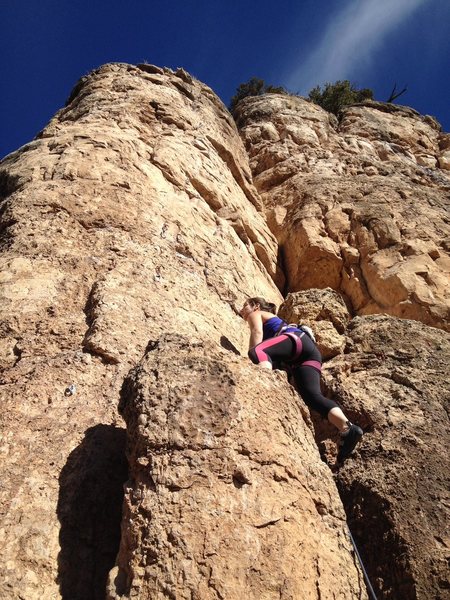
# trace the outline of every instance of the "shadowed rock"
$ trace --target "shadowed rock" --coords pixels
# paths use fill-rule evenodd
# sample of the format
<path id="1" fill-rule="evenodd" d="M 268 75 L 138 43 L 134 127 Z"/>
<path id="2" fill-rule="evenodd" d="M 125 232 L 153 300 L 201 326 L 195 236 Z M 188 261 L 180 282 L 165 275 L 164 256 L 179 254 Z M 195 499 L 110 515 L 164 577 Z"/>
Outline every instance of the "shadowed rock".
<path id="1" fill-rule="evenodd" d="M 450 517 L 448 503 L 449 476 L 450 470 L 448 428 L 450 339 L 447 333 L 418 323 L 384 316 L 354 318 L 348 329 L 347 354 L 334 358 L 325 365 L 325 382 L 328 390 L 342 405 L 347 413 L 367 431 L 354 456 L 339 470 L 337 480 L 351 527 L 374 585 L 380 598 L 413 600 L 445 597 L 450 586 L 448 571 Z"/>
<path id="2" fill-rule="evenodd" d="M 125 430 L 105 425 L 97 425 L 88 430 L 83 441 L 71 454 L 60 475 L 60 490 L 57 511 L 61 526 L 59 538 L 61 549 L 58 559 L 59 570 L 58 575 L 61 597 L 65 600 L 103 600 L 105 595 L 105 586 L 108 573 L 113 566 L 119 548 L 123 495 L 123 485 L 127 479 L 128 467 L 125 455 Z"/>

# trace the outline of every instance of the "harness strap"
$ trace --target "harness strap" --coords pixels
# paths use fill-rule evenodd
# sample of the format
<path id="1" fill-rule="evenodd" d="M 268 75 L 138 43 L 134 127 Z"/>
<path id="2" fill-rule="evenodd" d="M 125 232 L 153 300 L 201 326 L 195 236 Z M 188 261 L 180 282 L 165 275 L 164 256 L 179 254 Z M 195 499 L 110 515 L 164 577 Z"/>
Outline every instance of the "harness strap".
<path id="1" fill-rule="evenodd" d="M 291 338 L 295 343 L 295 352 L 294 356 L 290 359 L 289 358 L 289 362 L 295 362 L 300 356 L 302 352 L 303 346 L 301 339 L 305 334 L 306 333 L 302 332 L 298 335 L 296 333 L 292 332 L 286 332 L 282 334 L 285 335 Z"/>
<path id="2" fill-rule="evenodd" d="M 283 321 L 281 325 L 277 331 L 275 332 L 274 337 L 281 335 L 281 334 L 287 327 L 287 326 L 284 321 Z"/>
<path id="3" fill-rule="evenodd" d="M 273 337 L 275 337 L 282 334 L 288 328 L 298 328 L 298 325 L 296 324 L 288 324 L 284 321 L 282 321 L 282 323 L 278 330 L 275 333 Z"/>
<path id="4" fill-rule="evenodd" d="M 302 354 L 303 346 L 301 338 L 309 334 L 306 332 L 298 329 L 298 334 L 294 332 L 289 332 L 285 330 L 289 328 L 298 327 L 293 324 L 288 325 L 286 324 L 280 327 L 276 333 L 274 337 L 278 337 L 280 335 L 284 335 L 290 337 L 295 343 L 295 353 L 293 357 L 286 362 L 291 364 L 296 362 Z M 322 366 L 320 362 L 315 360 L 309 360 L 301 363 L 296 366 L 310 366 L 320 371 Z"/>
<path id="5" fill-rule="evenodd" d="M 300 367 L 306 366 L 310 366 L 314 368 L 319 371 L 321 371 L 322 367 L 322 365 L 319 361 L 315 360 L 309 360 L 304 362 L 303 362 L 298 365 Z"/>
<path id="6" fill-rule="evenodd" d="M 293 332 L 284 332 L 283 335 L 287 336 L 294 340 L 296 345 L 295 348 L 295 353 L 293 357 L 286 362 L 293 368 L 294 367 L 309 366 L 314 368 L 320 372 L 322 368 L 321 362 L 314 360 L 307 360 L 303 362 L 295 364 L 301 355 L 302 354 L 303 346 L 301 339 L 307 334 L 305 332 L 301 332 L 297 334 Z"/>

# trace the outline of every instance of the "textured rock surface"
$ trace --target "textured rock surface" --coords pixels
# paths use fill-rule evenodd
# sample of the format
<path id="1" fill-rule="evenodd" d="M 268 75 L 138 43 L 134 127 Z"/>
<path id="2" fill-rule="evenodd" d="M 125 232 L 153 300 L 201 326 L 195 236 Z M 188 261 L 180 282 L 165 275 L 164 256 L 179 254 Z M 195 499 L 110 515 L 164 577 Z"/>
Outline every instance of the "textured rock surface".
<path id="1" fill-rule="evenodd" d="M 448 564 L 450 558 L 449 501 L 450 446 L 448 435 L 448 414 L 450 395 L 448 368 L 450 360 L 450 336 L 445 332 L 410 321 L 383 316 L 354 318 L 347 331 L 349 338 L 349 353 L 333 358 L 324 370 L 327 389 L 343 406 L 348 414 L 367 431 L 354 458 L 350 459 L 338 473 L 338 482 L 351 527 L 379 598 L 408 600 L 447 598 L 450 582 Z"/>
<path id="2" fill-rule="evenodd" d="M 149 339 L 170 328 L 190 335 L 197 331 L 217 343 L 245 350 L 247 333 L 235 309 L 246 295 L 262 294 L 279 303 L 280 297 L 267 272 L 275 274 L 276 242 L 255 207 L 260 202 L 250 182 L 249 168 L 242 143 L 225 108 L 211 91 L 182 71 L 175 73 L 148 66 L 106 65 L 77 84 L 66 107 L 58 113 L 37 139 L 6 158 L 0 166 L 1 225 L 0 302 L 2 435 L 1 540 L 2 598 L 100 598 L 118 546 L 122 485 L 127 476 L 124 455 L 124 431 L 117 414 L 118 393 L 127 370 L 141 358 Z"/>
<path id="3" fill-rule="evenodd" d="M 325 466 L 319 459 L 295 396 L 284 376 L 256 371 L 244 356 L 249 333 L 236 312 L 245 296 L 262 295 L 280 305 L 279 288 L 330 287 L 346 295 L 354 310 L 364 313 L 382 310 L 446 327 L 447 303 L 445 285 L 447 220 L 442 215 L 450 142 L 433 121 L 400 108 L 387 113 L 380 105 L 350 108 L 341 122 L 301 100 L 275 96 L 244 102 L 247 121 L 243 130 L 258 188 L 262 193 L 271 231 L 262 216 L 263 201 L 253 185 L 248 159 L 231 117 L 211 90 L 182 71 L 118 64 L 105 66 L 78 82 L 66 105 L 37 138 L 6 158 L 0 165 L 0 373 L 2 488 L 0 494 L 1 526 L 1 598 L 88 600 L 102 598 L 119 544 L 123 484 L 127 478 L 124 425 L 117 413 L 119 391 L 131 366 L 140 365 L 130 376 L 125 393 L 131 478 L 127 483 L 120 555 L 107 584 L 109 596 L 150 593 L 155 570 L 163 576 L 157 595 L 192 592 L 191 598 L 232 596 L 303 598 L 359 597 L 361 586 L 344 532 L 343 513 Z M 417 589 L 417 599 L 444 589 L 441 560 L 448 543 L 436 525 L 443 519 L 442 505 L 431 508 L 432 494 L 439 503 L 443 493 L 436 467 L 441 451 L 432 432 L 445 439 L 436 395 L 444 389 L 438 373 L 429 373 L 441 359 L 429 353 L 443 333 L 406 322 L 387 328 L 382 320 L 354 321 L 345 354 L 333 359 L 326 371 L 328 388 L 368 430 L 359 454 L 339 475 L 342 494 L 352 511 L 354 526 L 383 598 Z M 296 296 L 302 320 L 312 319 L 321 342 L 340 335 L 348 317 L 334 292 L 317 290 Z M 174 338 L 161 338 L 165 331 L 209 341 L 189 344 L 177 355 Z M 369 545 L 384 535 L 393 551 L 384 555 Z M 421 557 L 418 542 L 427 518 L 430 524 Z M 387 357 L 385 347 L 401 340 L 403 345 Z M 212 535 L 200 541 L 204 516 Z M 324 456 L 335 446 L 319 437 Z M 215 507 L 199 519 L 196 507 Z M 422 581 L 430 568 L 430 594 Z M 405 472 L 397 473 L 392 462 L 399 460 Z M 427 409 L 440 423 L 426 422 Z M 414 481 L 415 468 L 427 487 Z M 357 465 L 354 487 L 350 465 Z M 317 314 L 317 305 L 334 307 Z M 149 520 L 148 507 L 159 517 Z M 298 310 L 288 299 L 286 310 Z"/>
<path id="4" fill-rule="evenodd" d="M 308 416 L 283 374 L 259 370 L 244 360 L 209 343 L 193 342 L 175 335 L 166 335 L 155 344 L 126 380 L 122 394 L 121 409 L 127 422 L 128 452 L 131 474 L 126 493 L 121 548 L 116 569 L 111 574 L 108 598 L 138 598 L 253 599 L 366 598 L 364 584 L 355 566 L 346 529 L 345 518 L 330 471 L 319 459 Z"/>
<path id="5" fill-rule="evenodd" d="M 340 121 L 317 106 L 297 97 L 269 94 L 265 96 L 244 99 L 238 106 L 237 120 L 250 157 L 254 181 L 265 203 L 269 224 L 281 246 L 289 291 L 329 287 L 346 294 L 356 314 L 384 313 L 417 320 L 442 328 L 449 328 L 449 246 L 448 203 L 450 184 L 446 163 L 448 135 L 441 132 L 438 123 L 430 117 L 423 117 L 411 109 L 373 102 L 346 108 Z"/>
<path id="6" fill-rule="evenodd" d="M 277 313 L 289 323 L 294 323 L 306 325 L 312 328 L 319 348 L 324 359 L 328 359 L 344 351 L 346 340 L 344 333 L 350 317 L 347 307 L 341 296 L 330 288 L 323 289 L 313 289 L 300 292 L 289 293 Z"/>

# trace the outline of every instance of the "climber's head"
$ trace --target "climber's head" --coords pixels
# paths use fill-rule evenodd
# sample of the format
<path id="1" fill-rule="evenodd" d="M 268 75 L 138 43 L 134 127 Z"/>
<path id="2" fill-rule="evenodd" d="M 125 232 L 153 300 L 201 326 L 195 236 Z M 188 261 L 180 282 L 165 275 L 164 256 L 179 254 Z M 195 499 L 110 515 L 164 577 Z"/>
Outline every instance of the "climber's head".
<path id="1" fill-rule="evenodd" d="M 276 305 L 272 303 L 268 302 L 262 297 L 253 297 L 247 299 L 244 304 L 239 314 L 246 320 L 249 314 L 257 310 L 267 311 L 275 314 L 276 310 Z"/>

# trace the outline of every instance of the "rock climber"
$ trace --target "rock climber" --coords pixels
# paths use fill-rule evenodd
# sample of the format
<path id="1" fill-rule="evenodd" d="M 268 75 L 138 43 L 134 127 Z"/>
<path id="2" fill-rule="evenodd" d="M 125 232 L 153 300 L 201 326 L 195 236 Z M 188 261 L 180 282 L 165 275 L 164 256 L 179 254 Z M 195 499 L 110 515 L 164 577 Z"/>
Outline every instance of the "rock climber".
<path id="1" fill-rule="evenodd" d="M 253 362 L 264 368 L 287 368 L 292 375 L 298 392 L 309 407 L 318 412 L 339 430 L 341 438 L 337 459 L 341 463 L 350 455 L 363 435 L 362 429 L 357 425 L 350 422 L 336 402 L 323 396 L 320 387 L 320 381 L 322 362 L 322 358 L 313 338 L 312 332 L 295 325 L 290 325 L 275 315 L 276 306 L 260 297 L 253 297 L 246 300 L 240 312 L 241 317 L 247 322 L 250 328 L 249 357 Z"/>

